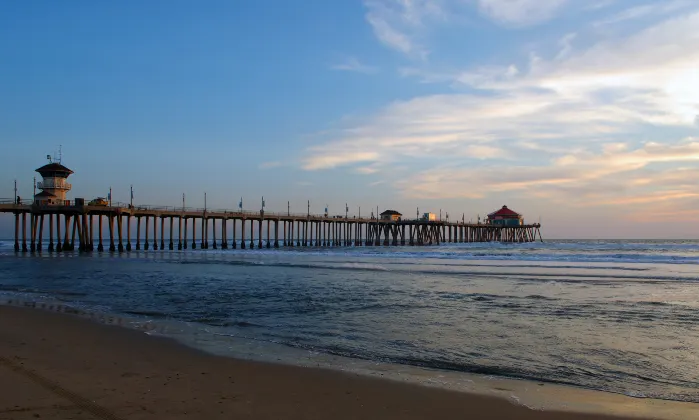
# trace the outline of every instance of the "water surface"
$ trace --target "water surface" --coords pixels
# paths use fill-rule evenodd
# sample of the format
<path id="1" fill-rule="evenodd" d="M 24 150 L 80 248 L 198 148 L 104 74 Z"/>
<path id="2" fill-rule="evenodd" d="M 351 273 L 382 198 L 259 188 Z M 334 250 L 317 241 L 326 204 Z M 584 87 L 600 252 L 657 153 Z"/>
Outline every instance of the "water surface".
<path id="1" fill-rule="evenodd" d="M 358 359 L 573 385 L 636 396 L 699 402 L 699 241 L 555 241 L 526 244 L 447 244 L 431 247 L 296 248 L 292 250 L 144 251 L 120 254 L 14 254 L 10 241 L 0 242 L 0 297 L 59 301 L 83 308 L 156 320 L 185 321 L 198 330 L 198 340 L 249 339 L 272 346 L 256 345 L 255 352 L 274 352 L 282 346 Z"/>

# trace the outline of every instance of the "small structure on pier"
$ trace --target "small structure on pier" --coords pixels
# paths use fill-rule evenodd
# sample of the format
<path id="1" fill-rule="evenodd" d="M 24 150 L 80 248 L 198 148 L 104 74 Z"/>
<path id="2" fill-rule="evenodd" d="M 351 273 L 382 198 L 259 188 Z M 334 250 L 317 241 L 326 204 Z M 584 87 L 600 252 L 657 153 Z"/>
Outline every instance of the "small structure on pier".
<path id="1" fill-rule="evenodd" d="M 35 170 L 42 175 L 43 180 L 37 183 L 37 187 L 43 191 L 35 195 L 34 202 L 39 205 L 46 206 L 54 206 L 52 205 L 62 206 L 70 204 L 66 197 L 67 192 L 72 188 L 71 184 L 66 182 L 67 178 L 74 172 L 61 164 L 60 160 L 57 162 L 52 162 L 41 167 Z M 47 157 L 51 160 L 50 156 Z"/>
<path id="2" fill-rule="evenodd" d="M 380 214 L 380 220 L 385 221 L 398 221 L 402 218 L 402 214 L 394 210 L 386 210 Z"/>
<path id="3" fill-rule="evenodd" d="M 487 223 L 489 224 L 503 226 L 519 226 L 523 225 L 523 219 L 522 215 L 510 209 L 505 205 L 502 208 L 492 213 L 488 214 Z"/>

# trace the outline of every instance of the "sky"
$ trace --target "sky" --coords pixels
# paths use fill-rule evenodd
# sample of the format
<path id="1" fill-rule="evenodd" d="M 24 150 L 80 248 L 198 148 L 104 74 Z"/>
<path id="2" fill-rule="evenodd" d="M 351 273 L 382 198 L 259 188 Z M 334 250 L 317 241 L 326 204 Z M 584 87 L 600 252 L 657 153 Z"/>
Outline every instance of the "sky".
<path id="1" fill-rule="evenodd" d="M 267 211 L 304 212 L 310 199 L 311 212 L 343 214 L 347 203 L 351 215 L 392 208 L 410 216 L 429 211 L 472 222 L 505 205 L 523 214 L 526 222 L 543 222 L 543 238 L 699 238 L 699 2 L 692 0 L 315 0 L 206 1 L 163 0 L 106 2 L 33 0 L 0 4 L 0 198 L 12 198 L 15 179 L 21 196 L 30 198 L 36 169 L 61 147 L 64 164 L 73 170 L 71 198 L 105 196 L 111 187 L 114 201 L 128 202 L 131 184 L 136 204 L 181 205 L 183 193 L 189 206 L 209 208 L 236 208 L 242 197 L 245 209 L 259 210 L 264 195 Z M 0 214 L 0 237 L 11 237 L 12 217 Z"/>

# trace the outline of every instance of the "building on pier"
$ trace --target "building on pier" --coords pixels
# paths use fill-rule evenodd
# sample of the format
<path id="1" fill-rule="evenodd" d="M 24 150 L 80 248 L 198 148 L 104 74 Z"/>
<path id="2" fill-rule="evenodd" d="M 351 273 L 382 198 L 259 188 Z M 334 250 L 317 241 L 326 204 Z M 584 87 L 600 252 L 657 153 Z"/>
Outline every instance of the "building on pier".
<path id="1" fill-rule="evenodd" d="M 523 219 L 522 215 L 510 209 L 505 205 L 502 208 L 492 213 L 488 214 L 487 223 L 492 225 L 505 226 L 519 226 L 523 225 Z"/>
<path id="2" fill-rule="evenodd" d="M 60 162 L 52 162 L 35 170 L 43 177 L 42 181 L 38 182 L 36 186 L 42 191 L 34 196 L 34 203 L 43 206 L 60 206 L 71 205 L 67 198 L 67 192 L 73 187 L 67 182 L 67 178 L 75 172 L 62 165 Z"/>
<path id="3" fill-rule="evenodd" d="M 386 210 L 380 214 L 380 220 L 385 221 L 398 221 L 402 218 L 402 214 L 394 210 Z"/>

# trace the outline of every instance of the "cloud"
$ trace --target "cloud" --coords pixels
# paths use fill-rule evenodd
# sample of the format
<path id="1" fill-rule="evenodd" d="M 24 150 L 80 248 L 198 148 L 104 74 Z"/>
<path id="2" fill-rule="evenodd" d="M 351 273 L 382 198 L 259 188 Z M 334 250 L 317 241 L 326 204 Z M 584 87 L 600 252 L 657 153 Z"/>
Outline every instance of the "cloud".
<path id="1" fill-rule="evenodd" d="M 355 168 L 355 172 L 359 173 L 360 174 L 368 175 L 373 174 L 379 172 L 379 168 L 375 165 L 371 165 L 373 166 L 364 166 Z"/>
<path id="2" fill-rule="evenodd" d="M 666 145 L 650 142 L 632 151 L 616 143 L 599 153 L 586 153 L 566 155 L 553 159 L 545 166 L 524 166 L 496 165 L 485 168 L 481 167 L 445 166 L 419 172 L 401 181 L 401 185 L 408 196 L 419 198 L 481 198 L 492 192 L 521 192 L 527 194 L 542 190 L 556 193 L 548 197 L 555 202 L 565 202 L 580 205 L 600 205 L 607 204 L 601 197 L 616 203 L 643 201 L 643 195 L 619 198 L 619 191 L 647 190 L 672 185 L 674 189 L 651 194 L 649 196 L 672 198 L 693 197 L 695 193 L 691 175 L 699 173 L 698 169 L 666 169 L 659 173 L 652 169 L 655 165 L 699 162 L 699 139 L 688 139 L 680 145 Z"/>
<path id="3" fill-rule="evenodd" d="M 597 27 L 621 23 L 626 21 L 639 19 L 649 17 L 657 17 L 661 15 L 669 14 L 696 5 L 693 1 L 681 0 L 672 0 L 655 3 L 650 3 L 632 7 L 593 23 Z"/>
<path id="4" fill-rule="evenodd" d="M 348 71 L 366 74 L 370 74 L 378 72 L 378 68 L 361 63 L 357 58 L 353 57 L 346 57 L 342 62 L 335 64 L 331 65 L 331 69 L 344 71 Z"/>
<path id="5" fill-rule="evenodd" d="M 443 19 L 445 14 L 440 5 L 442 1 L 428 0 L 365 0 L 364 4 L 367 10 L 366 19 L 378 40 L 387 47 L 402 53 L 412 58 L 425 59 L 430 52 L 418 40 L 428 28 L 425 22 L 437 19 Z"/>
<path id="6" fill-rule="evenodd" d="M 281 162 L 275 161 L 271 161 L 269 162 L 264 162 L 258 165 L 258 168 L 263 170 L 265 169 L 269 169 L 281 166 L 282 164 Z"/>
<path id="7" fill-rule="evenodd" d="M 381 163 L 385 179 L 406 197 L 433 198 L 481 198 L 504 192 L 524 197 L 537 197 L 557 203 L 586 206 L 641 202 L 657 207 L 653 200 L 665 199 L 684 204 L 695 198 L 692 187 L 680 179 L 692 172 L 675 170 L 678 163 L 696 166 L 699 159 L 699 140 L 687 136 L 695 132 L 699 108 L 699 80 L 696 73 L 699 64 L 699 11 L 678 17 L 668 18 L 619 38 L 596 39 L 585 33 L 561 36 L 554 54 L 542 54 L 530 49 L 527 64 L 515 59 L 497 65 L 473 66 L 462 71 L 446 71 L 442 68 L 404 68 L 401 74 L 455 85 L 457 92 L 421 96 L 391 103 L 373 115 L 346 120 L 344 125 L 327 134 L 324 143 L 311 147 L 303 166 L 310 171 L 349 167 L 358 172 Z M 397 172 L 399 166 L 425 168 L 420 171 Z M 549 2 L 550 14 L 564 3 Z"/>
<path id="8" fill-rule="evenodd" d="M 569 0 L 478 0 L 479 11 L 496 21 L 505 25 L 512 26 L 524 26 L 533 25 L 551 19 Z"/>

